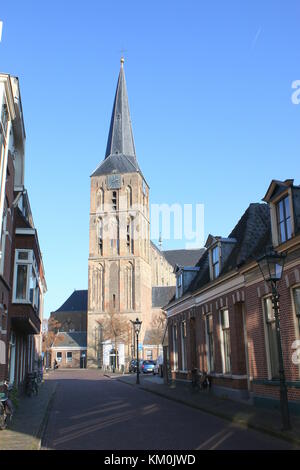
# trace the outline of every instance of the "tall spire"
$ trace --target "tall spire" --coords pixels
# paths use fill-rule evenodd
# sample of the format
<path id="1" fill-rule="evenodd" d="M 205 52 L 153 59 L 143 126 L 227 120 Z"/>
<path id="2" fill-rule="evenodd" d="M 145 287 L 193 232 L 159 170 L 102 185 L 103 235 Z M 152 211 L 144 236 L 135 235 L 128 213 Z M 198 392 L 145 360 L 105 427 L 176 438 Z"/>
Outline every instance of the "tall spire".
<path id="1" fill-rule="evenodd" d="M 136 157 L 132 128 L 129 109 L 127 91 L 123 63 L 124 65 L 124 59 L 122 56 L 120 70 L 115 97 L 114 101 L 106 150 L 104 159 L 96 169 L 91 176 L 97 176 L 106 174 L 110 174 L 114 172 L 124 173 L 141 172 Z"/>
<path id="2" fill-rule="evenodd" d="M 136 158 L 135 149 L 130 116 L 126 84 L 123 63 L 124 65 L 124 59 L 122 56 L 121 61 L 121 66 L 118 81 L 115 97 L 112 114 L 105 158 L 107 158 L 111 155 L 123 155 Z"/>

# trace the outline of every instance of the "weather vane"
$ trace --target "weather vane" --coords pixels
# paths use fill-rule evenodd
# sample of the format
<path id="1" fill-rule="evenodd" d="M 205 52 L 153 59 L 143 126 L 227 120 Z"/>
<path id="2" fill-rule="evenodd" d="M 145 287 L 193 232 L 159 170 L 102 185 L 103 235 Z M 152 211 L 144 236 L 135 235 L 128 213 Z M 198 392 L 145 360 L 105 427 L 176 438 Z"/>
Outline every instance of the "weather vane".
<path id="1" fill-rule="evenodd" d="M 124 59 L 125 61 L 124 56 L 127 51 L 128 50 L 122 49 L 119 51 L 121 54 L 121 58 L 120 60 L 121 62 L 122 67 L 124 62 Z"/>

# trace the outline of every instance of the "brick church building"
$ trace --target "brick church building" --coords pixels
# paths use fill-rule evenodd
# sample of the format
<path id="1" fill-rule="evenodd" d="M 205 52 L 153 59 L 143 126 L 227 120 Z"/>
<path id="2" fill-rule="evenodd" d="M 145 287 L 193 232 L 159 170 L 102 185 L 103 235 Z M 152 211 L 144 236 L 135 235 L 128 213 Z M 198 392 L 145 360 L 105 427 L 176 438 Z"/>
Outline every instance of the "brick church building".
<path id="1" fill-rule="evenodd" d="M 87 346 L 87 366 L 104 369 L 114 366 L 119 369 L 127 370 L 130 360 L 136 356 L 136 347 L 132 323 L 137 318 L 142 321 L 139 357 L 146 359 L 156 359 L 162 352 L 162 340 L 165 329 L 165 315 L 162 309 L 175 294 L 176 277 L 174 271 L 175 265 L 194 265 L 202 255 L 204 249 L 176 250 L 161 251 L 150 239 L 149 200 L 149 186 L 140 168 L 136 154 L 131 123 L 123 64 L 125 60 L 121 59 L 121 65 L 113 107 L 105 158 L 91 175 L 89 246 L 88 273 L 88 290 L 75 291 L 57 311 L 50 315 L 61 323 L 60 332 L 71 333 L 87 330 L 87 344 L 79 344 L 76 352 Z M 62 343 L 58 343 L 53 350 L 52 358 L 57 357 L 71 356 L 71 351 L 62 348 Z M 78 367 L 70 359 L 67 367 Z M 76 348 L 73 343 L 73 355 Z"/>
<path id="2" fill-rule="evenodd" d="M 137 159 L 132 130 L 123 64 L 125 60 L 121 59 L 121 66 L 113 108 L 105 157 L 91 176 L 89 249 L 88 272 L 88 312 L 87 361 L 88 367 L 108 366 L 117 355 L 116 363 L 119 368 L 127 365 L 129 360 L 136 355 L 132 324 L 130 322 L 138 317 L 142 322 L 140 338 L 141 344 L 141 357 L 156 359 L 162 338 L 157 334 L 163 323 L 162 308 L 174 294 L 175 286 L 174 263 L 174 252 L 170 252 L 170 260 L 167 252 L 160 251 L 150 240 L 149 199 L 149 186 L 141 170 Z M 201 255 L 201 250 L 184 250 L 186 256 L 194 256 L 194 264 Z M 182 249 L 177 252 L 180 257 Z"/>

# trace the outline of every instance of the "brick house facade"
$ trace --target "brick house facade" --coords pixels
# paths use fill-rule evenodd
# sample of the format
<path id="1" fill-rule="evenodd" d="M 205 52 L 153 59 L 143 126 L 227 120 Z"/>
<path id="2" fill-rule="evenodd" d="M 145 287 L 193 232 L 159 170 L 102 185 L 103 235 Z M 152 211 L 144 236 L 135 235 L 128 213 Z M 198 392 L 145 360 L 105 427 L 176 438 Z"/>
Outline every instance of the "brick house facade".
<path id="1" fill-rule="evenodd" d="M 287 180 L 283 182 L 272 181 L 264 200 L 265 204 L 251 204 L 228 238 L 209 236 L 206 245 L 206 252 L 196 265 L 198 270 L 184 292 L 177 290 L 177 295 L 166 307 L 168 319 L 169 354 L 173 377 L 177 379 L 190 380 L 192 368 L 208 371 L 212 378 L 212 389 L 214 393 L 264 406 L 279 407 L 279 393 L 278 354 L 275 338 L 274 315 L 270 300 L 271 293 L 261 274 L 256 260 L 269 246 L 273 246 L 276 250 L 287 254 L 283 275 L 279 284 L 282 345 L 290 409 L 296 412 L 300 412 L 300 370 L 299 343 L 295 343 L 300 337 L 300 210 L 299 197 L 300 187 L 293 185 L 293 180 Z M 187 275 L 182 269 L 177 272 L 177 278 Z M 282 240 L 277 236 L 280 229 Z M 282 211 L 283 202 L 287 210 Z"/>
<path id="2" fill-rule="evenodd" d="M 0 266 L 0 381 L 8 379 L 17 386 L 21 387 L 27 372 L 37 368 L 37 364 L 41 357 L 41 322 L 43 311 L 43 298 L 46 288 L 43 264 L 36 230 L 33 221 L 27 192 L 24 185 L 25 133 L 21 98 L 18 78 L 5 74 L 0 74 L 0 105 L 1 109 L 0 130 L 0 185 L 0 231 L 1 235 Z"/>

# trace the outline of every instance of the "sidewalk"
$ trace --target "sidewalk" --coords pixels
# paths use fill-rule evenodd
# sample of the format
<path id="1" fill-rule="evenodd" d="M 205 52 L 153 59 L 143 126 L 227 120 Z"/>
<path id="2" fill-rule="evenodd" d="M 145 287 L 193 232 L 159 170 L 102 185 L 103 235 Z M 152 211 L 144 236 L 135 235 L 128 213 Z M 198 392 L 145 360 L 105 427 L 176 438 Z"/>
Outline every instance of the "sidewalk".
<path id="1" fill-rule="evenodd" d="M 182 382 L 176 382 L 171 386 L 165 385 L 160 377 L 154 376 L 146 376 L 140 375 L 140 383 L 139 387 L 144 390 L 189 406 L 225 419 L 248 428 L 252 428 L 294 443 L 300 446 L 300 417 L 292 415 L 291 419 L 293 430 L 285 432 L 281 431 L 281 416 L 279 412 L 275 410 L 272 411 L 259 408 L 246 404 L 215 396 L 209 391 L 193 391 L 190 383 Z M 129 385 L 136 386 L 136 374 L 116 377 L 116 379 Z M 111 378 L 115 377 L 111 374 Z"/>
<path id="2" fill-rule="evenodd" d="M 44 428 L 50 403 L 54 395 L 56 387 L 56 382 L 51 380 L 47 380 L 47 376 L 45 380 L 41 385 L 37 396 L 27 397 L 23 397 L 19 399 L 19 404 L 18 408 L 15 412 L 12 425 L 7 429 L 0 432 L 0 450 L 40 450 L 42 433 Z"/>

